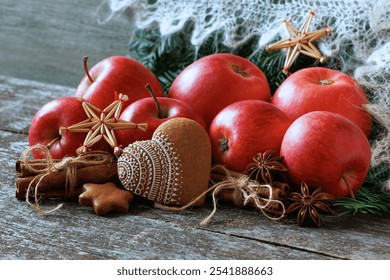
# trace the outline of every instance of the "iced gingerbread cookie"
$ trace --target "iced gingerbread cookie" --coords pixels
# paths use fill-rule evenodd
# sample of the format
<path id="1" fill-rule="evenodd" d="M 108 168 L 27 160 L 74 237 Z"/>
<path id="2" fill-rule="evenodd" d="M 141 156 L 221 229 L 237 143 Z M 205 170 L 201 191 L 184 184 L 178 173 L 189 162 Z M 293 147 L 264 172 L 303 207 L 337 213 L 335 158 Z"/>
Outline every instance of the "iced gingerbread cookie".
<path id="1" fill-rule="evenodd" d="M 211 147 L 208 135 L 204 128 L 194 121 L 186 118 L 175 118 L 164 123 L 156 129 L 151 140 L 141 141 L 136 141 L 124 149 L 122 154 L 118 160 L 118 175 L 120 180 L 124 187 L 133 193 L 160 204 L 176 206 L 182 206 L 188 204 L 200 195 L 207 190 L 209 180 L 211 165 Z M 204 197 L 196 201 L 195 206 L 201 206 L 204 201 Z"/>

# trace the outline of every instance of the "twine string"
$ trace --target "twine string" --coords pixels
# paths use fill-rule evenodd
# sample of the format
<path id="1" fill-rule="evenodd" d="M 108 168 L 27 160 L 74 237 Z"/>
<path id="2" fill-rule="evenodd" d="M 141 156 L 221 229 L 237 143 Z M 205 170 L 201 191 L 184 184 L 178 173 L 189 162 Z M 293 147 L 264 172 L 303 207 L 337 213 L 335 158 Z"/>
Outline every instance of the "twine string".
<path id="1" fill-rule="evenodd" d="M 217 165 L 212 168 L 211 172 L 216 169 L 220 168 L 225 173 L 226 179 L 220 182 L 216 182 L 210 179 L 212 186 L 197 197 L 192 201 L 181 207 L 168 206 L 157 203 L 154 206 L 159 209 L 175 212 L 180 212 L 188 209 L 210 192 L 212 192 L 213 210 L 207 217 L 203 219 L 200 225 L 205 226 L 211 221 L 217 210 L 217 197 L 220 192 L 226 190 L 235 190 L 234 201 L 237 205 L 243 204 L 244 206 L 253 201 L 256 208 L 260 210 L 267 218 L 274 220 L 279 220 L 283 218 L 285 213 L 285 206 L 281 201 L 273 198 L 272 186 L 268 184 L 261 184 L 249 178 L 249 176 L 243 174 L 240 178 L 234 178 L 224 166 Z M 278 216 L 274 217 L 267 212 L 268 207 L 274 203 L 279 204 L 282 208 L 282 213 Z M 266 199 L 259 196 L 259 192 L 260 188 L 269 188 L 269 195 Z"/>
<path id="2" fill-rule="evenodd" d="M 54 160 L 48 148 L 41 144 L 37 144 L 26 149 L 21 156 L 21 161 L 28 170 L 37 174 L 29 184 L 26 193 L 26 202 L 35 210 L 44 215 L 52 213 L 60 209 L 63 205 L 63 203 L 58 204 L 57 206 L 50 210 L 45 210 L 41 208 L 39 201 L 39 189 L 40 185 L 46 176 L 54 173 L 65 172 L 65 193 L 64 198 L 68 198 L 74 194 L 77 183 L 77 169 L 81 166 L 85 167 L 87 166 L 91 166 L 108 163 L 109 164 L 113 159 L 111 154 L 103 151 L 94 151 L 74 157 L 65 157 L 58 162 Z M 43 168 L 35 168 L 29 160 L 31 153 L 35 150 L 39 150 L 43 153 L 46 166 Z M 34 204 L 30 202 L 30 197 L 33 192 Z"/>

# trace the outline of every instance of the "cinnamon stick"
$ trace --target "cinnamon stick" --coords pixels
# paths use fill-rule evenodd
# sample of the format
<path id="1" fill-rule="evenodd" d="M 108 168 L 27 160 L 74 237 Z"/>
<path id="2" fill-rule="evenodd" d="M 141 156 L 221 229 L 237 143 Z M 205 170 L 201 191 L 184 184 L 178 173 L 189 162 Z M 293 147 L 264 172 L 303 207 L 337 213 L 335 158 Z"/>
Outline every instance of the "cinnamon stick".
<path id="1" fill-rule="evenodd" d="M 282 200 L 286 198 L 288 194 L 289 190 L 288 184 L 281 182 L 274 182 L 271 188 L 264 186 L 259 185 L 259 188 L 257 189 L 259 197 L 266 198 L 270 198 L 270 190 L 272 193 L 272 198 L 276 200 Z M 247 176 L 245 174 L 225 169 L 225 170 L 214 168 L 209 176 L 213 183 L 221 182 L 227 179 L 226 171 L 228 172 L 228 176 L 234 179 L 239 179 L 244 177 L 242 176 Z M 225 189 L 218 193 L 217 197 L 223 201 L 232 202 L 237 205 L 242 205 L 242 195 L 240 191 L 236 189 Z"/>
<path id="2" fill-rule="evenodd" d="M 18 161 L 16 164 L 16 171 L 17 175 L 16 182 L 16 197 L 23 200 L 26 196 L 27 191 L 29 187 L 35 188 L 39 178 L 36 176 L 43 176 L 39 183 L 38 193 L 41 198 L 71 198 L 79 195 L 82 190 L 83 183 L 95 183 L 118 182 L 117 168 L 115 160 L 114 162 L 102 164 L 77 168 L 75 180 L 76 184 L 71 192 L 67 191 L 66 187 L 67 181 L 67 175 L 65 171 L 52 172 L 42 175 L 40 175 L 27 168 L 22 162 Z M 38 160 L 29 160 L 29 165 L 39 169 L 44 169 L 45 165 L 44 161 Z M 31 193 L 31 197 L 35 194 Z"/>
<path id="3" fill-rule="evenodd" d="M 16 175 L 19 177 L 26 177 L 35 175 L 39 174 L 33 170 L 37 170 L 41 171 L 47 168 L 47 161 L 43 159 L 33 159 L 28 161 L 30 168 L 23 162 L 25 161 L 18 160 L 16 163 Z M 53 159 L 54 164 L 55 163 L 59 162 L 59 160 Z"/>
<path id="4" fill-rule="evenodd" d="M 233 190 L 227 189 L 221 191 L 217 194 L 217 198 L 223 201 L 230 202 L 231 202 L 238 206 L 242 206 L 243 201 L 242 192 L 236 189 Z M 283 194 L 282 190 L 278 188 L 272 188 L 272 199 L 277 200 L 283 200 L 286 196 L 287 195 Z M 258 192 L 258 197 L 266 199 L 270 198 L 270 189 L 265 187 L 264 188 L 260 188 Z"/>

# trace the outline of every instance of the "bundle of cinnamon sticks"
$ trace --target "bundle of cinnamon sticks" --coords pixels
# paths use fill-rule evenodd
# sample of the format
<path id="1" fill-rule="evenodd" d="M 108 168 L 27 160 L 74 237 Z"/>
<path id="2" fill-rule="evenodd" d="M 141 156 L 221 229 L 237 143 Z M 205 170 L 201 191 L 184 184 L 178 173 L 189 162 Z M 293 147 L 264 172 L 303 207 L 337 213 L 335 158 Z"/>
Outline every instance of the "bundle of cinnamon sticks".
<path id="1" fill-rule="evenodd" d="M 223 201 L 230 202 L 238 206 L 243 206 L 248 205 L 257 208 L 256 201 L 260 201 L 262 205 L 266 205 L 266 210 L 267 212 L 276 216 L 283 216 L 284 210 L 281 203 L 287 199 L 289 191 L 289 187 L 287 183 L 281 182 L 273 182 L 272 185 L 264 184 L 260 184 L 250 179 L 248 175 L 218 167 L 220 168 L 214 168 L 211 173 L 210 178 L 214 185 L 223 183 L 228 187 L 224 188 L 217 194 L 217 198 Z M 255 193 L 256 199 L 252 195 L 252 199 L 245 200 L 244 194 L 248 188 L 245 187 L 245 185 L 255 184 L 250 189 L 251 193 L 247 192 L 248 196 Z"/>
<path id="2" fill-rule="evenodd" d="M 118 180 L 116 160 L 104 161 L 100 163 L 89 165 L 87 161 L 85 164 L 76 161 L 72 167 L 73 169 L 71 176 L 74 178 L 69 178 L 69 173 L 67 169 L 48 170 L 47 159 L 33 159 L 28 161 L 18 160 L 16 163 L 16 198 L 25 199 L 28 191 L 30 197 L 37 195 L 42 198 L 72 198 L 77 197 L 82 192 L 82 188 L 85 183 L 96 183 L 117 182 Z M 70 179 L 75 183 L 69 189 L 69 183 Z M 54 165 L 61 162 L 58 160 L 53 160 Z M 36 187 L 39 183 L 39 188 Z"/>

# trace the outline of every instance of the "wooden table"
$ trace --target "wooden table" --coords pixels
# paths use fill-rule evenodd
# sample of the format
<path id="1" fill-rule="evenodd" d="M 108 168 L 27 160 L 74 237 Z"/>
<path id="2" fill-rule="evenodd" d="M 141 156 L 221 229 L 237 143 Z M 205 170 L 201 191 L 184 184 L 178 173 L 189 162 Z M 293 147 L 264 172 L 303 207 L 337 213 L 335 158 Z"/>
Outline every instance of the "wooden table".
<path id="1" fill-rule="evenodd" d="M 146 204 L 133 205 L 130 213 L 125 215 L 112 215 L 105 217 L 95 215 L 91 208 L 82 206 L 75 201 L 66 201 L 63 208 L 51 215 L 43 216 L 28 206 L 26 202 L 15 198 L 15 162 L 28 145 L 27 136 L 29 124 L 36 111 L 44 104 L 58 97 L 72 95 L 75 89 L 66 87 L 13 78 L 0 75 L 0 245 L 0 259 L 192 259 L 349 259 L 390 259 L 390 216 L 379 217 L 366 215 L 336 217 L 338 216 L 324 217 L 322 228 L 300 228 L 291 220 L 283 222 L 271 221 L 256 210 L 221 204 L 211 223 L 207 226 L 198 225 L 212 210 L 210 202 L 201 208 L 195 208 L 176 214 L 156 209 Z M 58 201 L 44 202 L 43 207 L 54 207 Z"/>

